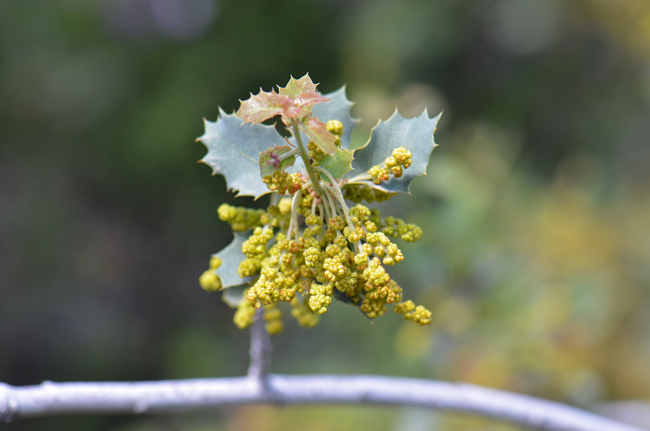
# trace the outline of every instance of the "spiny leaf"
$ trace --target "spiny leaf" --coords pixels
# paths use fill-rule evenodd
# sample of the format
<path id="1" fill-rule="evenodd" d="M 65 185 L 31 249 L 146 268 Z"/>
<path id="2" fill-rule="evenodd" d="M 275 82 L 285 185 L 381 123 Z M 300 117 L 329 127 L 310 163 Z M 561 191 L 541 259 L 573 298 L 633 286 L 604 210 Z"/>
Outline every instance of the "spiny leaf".
<path id="1" fill-rule="evenodd" d="M 242 251 L 242 244 L 250 237 L 251 233 L 240 233 L 234 232 L 235 238 L 229 245 L 219 252 L 214 255 L 221 259 L 221 264 L 215 272 L 221 278 L 222 286 L 222 290 L 231 287 L 247 283 L 250 279 L 249 277 L 245 278 L 240 277 L 238 273 L 238 269 L 240 262 L 246 258 Z"/>
<path id="2" fill-rule="evenodd" d="M 241 105 L 236 115 L 246 123 L 258 124 L 277 115 L 280 115 L 291 118 L 296 118 L 302 113 L 302 109 L 297 106 L 291 98 L 274 92 L 265 92 L 261 90 L 257 95 L 253 95 L 245 101 L 241 101 Z"/>
<path id="3" fill-rule="evenodd" d="M 304 76 L 297 80 L 291 76 L 290 80 L 286 86 L 287 87 L 279 87 L 279 94 L 293 99 L 299 96 L 303 93 L 317 93 L 317 84 L 314 84 L 309 76 L 308 72 Z"/>
<path id="4" fill-rule="evenodd" d="M 312 105 L 319 104 L 325 102 L 329 102 L 329 99 L 323 96 L 318 93 L 304 93 L 299 96 L 293 99 L 296 106 L 301 107 L 307 107 L 309 104 L 309 109 L 308 111 L 303 108 L 302 113 L 311 113 Z"/>
<path id="5" fill-rule="evenodd" d="M 227 289 L 222 292 L 222 300 L 232 308 L 237 308 L 241 302 L 241 301 L 245 300 L 244 295 L 244 290 L 249 287 L 248 284 L 242 284 L 244 285 L 233 286 Z"/>
<path id="6" fill-rule="evenodd" d="M 387 192 L 404 192 L 409 193 L 409 185 L 414 178 L 425 174 L 431 152 L 437 145 L 434 141 L 433 134 L 441 114 L 431 120 L 425 110 L 420 116 L 412 119 L 404 119 L 397 110 L 386 122 L 380 121 L 372 130 L 369 142 L 354 152 L 355 159 L 352 164 L 356 174 L 369 170 L 372 166 L 383 165 L 387 157 L 391 156 L 393 149 L 403 146 L 412 153 L 412 164 L 409 168 L 404 170 L 403 177 L 395 178 L 391 176 L 390 180 L 376 185 L 371 182 L 367 182 L 368 186 Z"/>
<path id="7" fill-rule="evenodd" d="M 228 189 L 240 191 L 238 196 L 243 195 L 258 197 L 270 192 L 259 176 L 259 154 L 271 147 L 284 145 L 285 141 L 273 126 L 269 126 L 258 124 L 242 127 L 242 120 L 233 114 L 229 115 L 220 110 L 220 116 L 215 123 L 205 120 L 205 134 L 197 139 L 206 145 L 209 153 L 200 161 L 213 167 L 213 174 L 220 174 L 224 176 L 227 182 Z"/>
<path id="8" fill-rule="evenodd" d="M 289 152 L 293 149 L 287 145 L 283 145 L 281 146 L 276 146 L 260 153 L 259 160 L 260 172 L 262 177 L 272 174 L 280 170 L 285 169 L 293 165 L 295 161 L 296 157 L 289 157 L 281 161 L 277 158 L 281 155 Z"/>
<path id="9" fill-rule="evenodd" d="M 342 302 L 353 305 L 359 308 L 361 305 L 361 301 L 357 302 L 356 302 L 351 298 L 344 292 L 339 291 L 338 289 L 334 288 L 333 290 L 333 294 L 334 298 Z"/>
<path id="10" fill-rule="evenodd" d="M 326 125 L 314 117 L 309 117 L 306 121 L 300 124 L 303 131 L 311 141 L 312 141 L 325 153 L 333 156 L 337 150 L 336 141 L 337 137 L 328 131 Z"/>
<path id="11" fill-rule="evenodd" d="M 342 292 L 335 288 L 334 290 L 333 288 L 333 295 L 335 299 L 342 302 L 356 307 L 360 309 L 361 305 L 361 301 L 357 302 L 356 302 L 349 297 L 345 292 Z M 363 315 L 371 321 L 372 324 L 373 320 L 373 319 L 369 317 L 366 313 L 360 310 Z"/>
<path id="12" fill-rule="evenodd" d="M 280 95 L 286 96 L 293 100 L 295 105 L 301 107 L 307 105 L 312 105 L 330 101 L 329 99 L 321 95 L 316 88 L 318 84 L 314 84 L 308 74 L 296 81 L 292 76 L 286 87 L 278 87 Z"/>
<path id="13" fill-rule="evenodd" d="M 278 115 L 282 115 L 284 123 L 289 124 L 288 119 L 302 119 L 308 116 L 311 112 L 312 105 L 329 101 L 316 90 L 316 86 L 307 74 L 298 80 L 294 80 L 293 76 L 285 88 L 278 87 L 279 93 L 273 91 L 265 93 L 262 89 L 257 95 L 253 95 L 248 99 L 242 102 L 237 114 L 245 123 L 249 122 L 255 124 L 259 123 Z"/>
<path id="14" fill-rule="evenodd" d="M 352 170 L 353 152 L 345 149 L 338 149 L 333 157 L 328 155 L 324 156 L 319 163 L 320 167 L 325 169 L 336 179 L 340 179 L 347 173 Z M 327 178 L 323 177 L 323 179 L 327 181 Z"/>
<path id="15" fill-rule="evenodd" d="M 340 137 L 341 149 L 348 149 L 351 141 L 351 133 L 359 120 L 352 118 L 349 111 L 354 104 L 347 99 L 344 86 L 338 90 L 324 95 L 330 102 L 313 106 L 312 112 L 314 116 L 318 118 L 321 122 L 325 123 L 330 120 L 338 120 L 342 122 L 344 126 L 344 134 Z M 304 165 L 301 158 L 298 158 L 295 165 L 288 172 L 292 173 L 299 171 L 304 171 Z M 296 145 L 294 136 L 288 139 L 292 144 Z"/>
<path id="16" fill-rule="evenodd" d="M 321 122 L 326 123 L 331 120 L 337 120 L 341 121 L 344 127 L 344 134 L 340 137 L 341 143 L 341 148 L 348 149 L 351 141 L 351 133 L 359 120 L 352 118 L 349 111 L 354 104 L 347 99 L 344 86 L 338 90 L 324 95 L 330 102 L 313 106 L 312 111 L 313 115 L 318 118 Z"/>

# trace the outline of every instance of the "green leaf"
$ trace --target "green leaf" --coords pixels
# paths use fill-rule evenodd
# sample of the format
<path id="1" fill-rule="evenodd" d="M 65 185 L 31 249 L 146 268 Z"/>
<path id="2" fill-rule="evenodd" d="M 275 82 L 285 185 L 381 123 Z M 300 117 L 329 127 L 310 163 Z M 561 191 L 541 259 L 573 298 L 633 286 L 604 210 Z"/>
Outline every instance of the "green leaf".
<path id="1" fill-rule="evenodd" d="M 222 263 L 215 272 L 221 278 L 222 286 L 222 290 L 235 286 L 247 283 L 250 279 L 249 277 L 245 278 L 240 277 L 238 273 L 238 269 L 240 262 L 246 258 L 242 251 L 242 244 L 250 237 L 251 233 L 242 233 L 234 232 L 234 240 L 222 250 L 214 255 L 220 258 Z"/>
<path id="2" fill-rule="evenodd" d="M 344 86 L 338 90 L 324 95 L 331 102 L 316 105 L 312 108 L 312 112 L 321 122 L 326 123 L 331 120 L 337 120 L 341 121 L 344 127 L 344 134 L 340 137 L 341 143 L 341 148 L 348 149 L 351 141 L 351 133 L 359 120 L 352 118 L 349 111 L 354 104 L 347 99 Z"/>
<path id="3" fill-rule="evenodd" d="M 350 304 L 358 308 L 361 306 L 361 300 L 357 303 L 355 302 L 344 292 L 339 291 L 336 287 L 333 290 L 333 295 L 336 300 L 349 304 Z"/>
<path id="4" fill-rule="evenodd" d="M 302 109 L 296 106 L 292 99 L 274 92 L 265 92 L 261 90 L 257 95 L 253 95 L 248 99 L 241 102 L 240 109 L 236 112 L 237 117 L 241 118 L 244 123 L 258 124 L 277 115 L 293 118 L 297 118 L 302 113 Z"/>
<path id="5" fill-rule="evenodd" d="M 368 180 L 363 182 L 372 187 L 389 193 L 400 192 L 409 193 L 410 182 L 417 177 L 425 174 L 431 152 L 436 145 L 432 137 L 441 114 L 430 120 L 426 110 L 418 118 L 406 119 L 397 111 L 385 122 L 381 121 L 373 128 L 369 142 L 364 146 L 355 151 L 352 165 L 355 170 L 355 174 L 368 171 L 372 166 L 383 165 L 387 157 L 391 156 L 393 149 L 403 146 L 412 153 L 412 164 L 409 168 L 404 170 L 403 176 L 397 179 L 393 177 L 388 180 L 377 185 Z"/>
<path id="6" fill-rule="evenodd" d="M 301 129 L 307 136 L 314 143 L 325 153 L 330 155 L 334 155 L 337 149 L 336 141 L 337 137 L 328 131 L 326 125 L 314 117 L 308 117 L 305 122 L 300 123 Z"/>
<path id="7" fill-rule="evenodd" d="M 333 157 L 328 155 L 324 156 L 320 161 L 319 165 L 330 173 L 336 179 L 340 179 L 347 173 L 352 170 L 353 152 L 345 149 L 338 149 Z M 323 175 L 324 180 L 328 181 L 328 179 Z"/>
<path id="8" fill-rule="evenodd" d="M 200 161 L 209 165 L 213 168 L 213 174 L 220 174 L 225 177 L 228 189 L 239 191 L 238 196 L 244 195 L 258 197 L 270 192 L 259 176 L 259 155 L 270 147 L 285 145 L 285 140 L 273 126 L 260 125 L 242 126 L 242 120 L 233 114 L 229 115 L 220 110 L 220 116 L 215 123 L 205 120 L 205 133 L 197 139 L 204 143 L 208 150 L 207 155 Z"/>
<path id="9" fill-rule="evenodd" d="M 296 157 L 289 157 L 281 161 L 277 158 L 281 155 L 289 152 L 293 150 L 290 146 L 286 145 L 276 146 L 261 153 L 260 152 L 259 161 L 260 172 L 262 177 L 272 174 L 280 170 L 285 169 L 291 166 L 295 163 Z"/>
<path id="10" fill-rule="evenodd" d="M 242 284 L 244 285 L 233 286 L 227 289 L 222 292 L 222 300 L 232 308 L 237 308 L 243 299 L 245 301 L 244 294 L 244 290 L 250 286 L 247 284 Z"/>
<path id="11" fill-rule="evenodd" d="M 342 122 L 344 126 L 344 134 L 340 137 L 341 149 L 349 149 L 351 138 L 351 133 L 359 120 L 352 118 L 349 111 L 354 104 L 346 98 L 345 87 L 343 87 L 338 90 L 324 95 L 330 102 L 313 106 L 312 112 L 314 116 L 318 118 L 321 122 L 325 123 L 330 120 L 338 120 Z M 299 171 L 304 171 L 304 165 L 301 158 L 297 158 L 295 166 L 289 172 L 291 173 Z M 294 137 L 290 137 L 289 141 L 296 145 Z"/>
<path id="12" fill-rule="evenodd" d="M 335 299 L 344 303 L 351 305 L 360 309 L 361 305 L 361 301 L 357 302 L 355 302 L 344 292 L 339 291 L 336 287 L 333 290 L 333 295 Z M 373 320 L 372 318 L 368 317 L 368 315 L 364 312 L 360 310 L 361 313 L 372 322 Z"/>

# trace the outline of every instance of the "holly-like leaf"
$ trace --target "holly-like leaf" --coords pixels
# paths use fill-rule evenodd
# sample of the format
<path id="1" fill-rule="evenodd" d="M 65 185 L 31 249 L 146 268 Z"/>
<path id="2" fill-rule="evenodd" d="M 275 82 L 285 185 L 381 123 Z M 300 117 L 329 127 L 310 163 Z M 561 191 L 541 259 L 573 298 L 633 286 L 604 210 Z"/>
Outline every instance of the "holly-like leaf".
<path id="1" fill-rule="evenodd" d="M 336 179 L 340 179 L 347 173 L 352 170 L 353 152 L 345 149 L 338 149 L 333 157 L 328 155 L 324 156 L 319 163 L 320 167 L 325 169 Z M 323 177 L 323 179 L 327 181 L 327 178 Z"/>
<path id="2" fill-rule="evenodd" d="M 336 140 L 338 138 L 328 131 L 326 125 L 314 117 L 309 117 L 306 121 L 300 124 L 303 131 L 311 141 L 313 141 L 323 152 L 332 156 L 334 155 L 337 149 Z"/>
<path id="3" fill-rule="evenodd" d="M 214 271 L 221 278 L 222 286 L 222 290 L 235 286 L 247 283 L 251 277 L 243 278 L 238 275 L 238 269 L 240 262 L 246 258 L 242 251 L 242 244 L 250 237 L 251 233 L 242 233 L 234 232 L 235 239 L 222 250 L 214 255 L 221 259 L 221 265 Z"/>
<path id="4" fill-rule="evenodd" d="M 213 174 L 220 174 L 224 176 L 229 190 L 239 190 L 238 196 L 242 195 L 258 197 L 270 192 L 259 176 L 259 155 L 270 147 L 285 145 L 285 140 L 273 126 L 269 126 L 258 124 L 242 127 L 242 120 L 233 114 L 228 115 L 220 109 L 220 116 L 215 123 L 205 120 L 205 133 L 197 139 L 206 145 L 209 153 L 200 161 L 213 167 Z"/>
<path id="5" fill-rule="evenodd" d="M 345 303 L 350 304 L 359 308 L 361 305 L 361 300 L 357 303 L 344 292 L 342 292 L 335 288 L 334 290 L 333 288 L 333 294 L 334 298 L 340 301 Z"/>
<path id="6" fill-rule="evenodd" d="M 367 184 L 372 187 L 389 193 L 400 192 L 409 193 L 409 185 L 414 178 L 425 174 L 431 152 L 436 145 L 432 137 L 441 114 L 430 120 L 426 110 L 418 118 L 406 119 L 397 111 L 385 122 L 380 121 L 372 130 L 369 142 L 364 146 L 355 151 L 352 165 L 356 174 L 367 171 L 374 165 L 383 165 L 387 157 L 391 156 L 393 149 L 403 146 L 412 153 L 412 164 L 408 169 L 404 169 L 403 177 L 397 178 L 391 177 L 389 180 L 376 185 L 368 180 Z"/>
<path id="7" fill-rule="evenodd" d="M 293 99 L 299 96 L 304 93 L 317 93 L 317 88 L 316 90 L 318 84 L 314 84 L 309 76 L 308 72 L 304 76 L 297 80 L 291 76 L 290 80 L 286 86 L 287 87 L 278 87 L 279 91 L 279 94 Z"/>
<path id="8" fill-rule="evenodd" d="M 245 300 L 244 295 L 244 290 L 250 286 L 247 284 L 243 284 L 245 285 L 233 286 L 227 289 L 222 292 L 222 300 L 232 308 L 237 308 L 241 302 L 241 301 Z"/>
<path id="9" fill-rule="evenodd" d="M 296 81 L 292 76 L 286 87 L 278 87 L 279 93 L 274 91 L 266 92 L 262 90 L 256 95 L 251 94 L 250 98 L 244 101 L 240 101 L 241 105 L 236 115 L 246 123 L 257 124 L 278 115 L 282 115 L 284 124 L 290 124 L 288 119 L 302 119 L 308 116 L 311 112 L 312 105 L 329 101 L 316 90 L 317 85 L 313 83 L 308 74 Z"/>
<path id="10" fill-rule="evenodd" d="M 239 109 L 236 114 L 245 123 L 257 124 L 278 115 L 290 118 L 296 118 L 301 114 L 303 110 L 295 104 L 291 98 L 274 92 L 265 92 L 261 90 L 257 95 L 251 95 L 249 99 L 242 101 Z"/>
<path id="11" fill-rule="evenodd" d="M 280 155 L 290 152 L 293 149 L 287 145 L 276 146 L 260 153 L 259 160 L 260 172 L 262 177 L 272 174 L 280 170 L 285 169 L 293 165 L 295 161 L 296 157 L 289 157 L 281 161 L 279 159 Z"/>
<path id="12" fill-rule="evenodd" d="M 286 87 L 278 87 L 280 95 L 286 96 L 293 100 L 295 105 L 299 107 L 317 104 L 330 101 L 329 99 L 321 95 L 316 88 L 318 84 L 314 84 L 308 74 L 296 81 L 292 76 Z"/>
<path id="13" fill-rule="evenodd" d="M 329 99 L 323 96 L 319 93 L 304 93 L 299 96 L 293 100 L 296 106 L 301 107 L 309 107 L 308 111 L 303 108 L 303 113 L 311 113 L 312 105 L 319 104 L 325 102 L 329 102 Z"/>
<path id="14" fill-rule="evenodd" d="M 333 295 L 335 299 L 342 302 L 356 307 L 360 309 L 361 305 L 361 301 L 357 302 L 356 302 L 351 298 L 344 292 L 342 292 L 335 288 L 334 290 L 333 288 Z M 362 314 L 372 322 L 373 322 L 373 319 L 369 317 L 366 313 L 360 310 Z"/>
<path id="15" fill-rule="evenodd" d="M 313 106 L 312 114 L 322 122 L 325 123 L 330 120 L 338 120 L 342 122 L 344 127 L 344 134 L 340 137 L 341 149 L 349 149 L 351 138 L 351 133 L 359 120 L 351 117 L 350 110 L 353 105 L 346 97 L 345 86 L 338 90 L 324 95 L 330 102 Z M 295 166 L 289 171 L 291 173 L 299 171 L 304 171 L 304 165 L 301 158 L 297 158 Z M 290 136 L 289 141 L 295 144 L 295 138 Z"/>
<path id="16" fill-rule="evenodd" d="M 347 99 L 344 86 L 338 90 L 324 95 L 330 102 L 313 106 L 312 111 L 313 115 L 318 118 L 321 122 L 326 123 L 331 120 L 337 120 L 341 121 L 344 127 L 344 133 L 340 138 L 341 144 L 341 148 L 348 149 L 351 141 L 351 133 L 359 120 L 352 118 L 349 111 L 354 104 Z"/>

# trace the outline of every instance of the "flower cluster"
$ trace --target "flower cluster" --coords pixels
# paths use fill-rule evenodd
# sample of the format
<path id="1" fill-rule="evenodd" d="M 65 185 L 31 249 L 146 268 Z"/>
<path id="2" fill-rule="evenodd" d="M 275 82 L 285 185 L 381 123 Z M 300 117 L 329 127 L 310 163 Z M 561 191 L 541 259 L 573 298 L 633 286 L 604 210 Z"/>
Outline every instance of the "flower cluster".
<path id="1" fill-rule="evenodd" d="M 379 211 L 362 204 L 349 208 L 342 196 L 349 197 L 348 186 L 357 191 L 356 185 L 346 185 L 344 181 L 321 182 L 322 196 L 317 193 L 307 177 L 300 175 L 287 175 L 297 181 L 298 189 L 292 198 L 276 196 L 266 211 L 235 207 L 224 204 L 219 209 L 219 216 L 237 231 L 248 230 L 252 232 L 242 245 L 241 250 L 245 257 L 238 266 L 238 276 L 253 280 L 238 307 L 234 320 L 238 327 L 243 328 L 252 324 L 256 308 L 264 307 L 264 316 L 269 333 L 282 332 L 281 310 L 276 305 L 281 302 L 288 302 L 292 308 L 292 314 L 302 326 L 313 327 L 318 323 L 320 315 L 326 312 L 334 299 L 354 304 L 370 319 L 383 315 L 389 305 L 394 305 L 394 311 L 421 325 L 431 323 L 431 313 L 422 306 L 415 307 L 412 301 L 402 302 L 402 289 L 384 269 L 405 259 L 402 252 L 390 238 L 399 238 L 407 242 L 417 241 L 422 235 L 422 228 L 391 216 L 383 219 Z M 401 147 L 395 150 L 385 165 L 409 168 L 411 154 Z M 212 289 L 219 284 L 213 281 L 215 267 L 201 275 L 202 287 Z M 318 158 L 316 147 L 309 154 L 314 159 Z M 269 189 L 281 193 L 278 189 L 269 185 Z"/>
<path id="2" fill-rule="evenodd" d="M 281 170 L 272 174 L 262 177 L 262 182 L 264 182 L 271 191 L 276 192 L 281 195 L 287 194 L 292 195 L 301 188 L 302 184 L 301 183 L 299 174 L 289 174 L 285 171 Z"/>
<path id="3" fill-rule="evenodd" d="M 203 272 L 199 279 L 200 286 L 207 291 L 217 291 L 221 289 L 222 285 L 220 277 L 214 272 L 220 267 L 222 262 L 220 258 L 214 255 L 210 260 L 209 269 Z"/>
<path id="4" fill-rule="evenodd" d="M 238 232 L 246 231 L 254 227 L 259 225 L 260 217 L 266 212 L 263 210 L 258 210 L 242 207 L 234 207 L 227 204 L 222 204 L 218 209 L 218 214 L 220 219 L 230 224 L 233 231 Z"/>
<path id="5" fill-rule="evenodd" d="M 383 181 L 388 181 L 391 174 L 396 178 L 402 177 L 404 170 L 410 167 L 412 163 L 412 154 L 404 147 L 400 147 L 393 150 L 392 154 L 393 155 L 385 159 L 384 166 L 376 165 L 369 169 L 368 174 L 372 177 L 372 181 L 376 184 L 379 184 Z"/>
<path id="6" fill-rule="evenodd" d="M 330 100 L 321 95 L 306 75 L 299 80 L 292 79 L 286 87 L 269 93 L 261 92 L 242 104 L 237 116 L 245 123 L 258 124 L 278 114 L 292 135 L 285 145 L 277 145 L 259 153 L 260 179 L 272 193 L 270 204 L 265 211 L 222 205 L 218 209 L 219 218 L 228 223 L 237 234 L 236 248 L 230 247 L 211 259 L 210 268 L 201 275 L 200 282 L 205 290 L 242 289 L 242 297 L 228 295 L 227 301 L 238 308 L 233 319 L 240 329 L 252 324 L 258 309 L 262 309 L 267 331 L 273 335 L 283 330 L 281 303 L 287 303 L 293 316 L 301 326 L 314 327 L 335 300 L 353 305 L 370 319 L 383 315 L 390 306 L 406 319 L 421 325 L 432 323 L 431 312 L 409 300 L 403 301 L 403 290 L 391 277 L 385 269 L 405 259 L 394 239 L 411 242 L 422 238 L 422 228 L 391 216 L 382 219 L 379 209 L 370 209 L 367 204 L 387 200 L 403 189 L 393 186 L 397 182 L 408 183 L 413 177 L 424 174 L 421 161 L 413 174 L 402 178 L 405 170 L 412 167 L 414 155 L 405 147 L 378 149 L 387 156 L 381 165 L 352 166 L 353 151 L 348 150 L 349 137 L 345 137 L 343 122 L 335 119 L 322 123 L 312 113 L 312 105 Z M 227 281 L 219 276 L 221 257 L 228 262 L 238 262 L 236 276 L 230 267 Z M 431 123 L 426 120 L 417 120 L 430 131 L 425 146 L 433 148 Z M 303 162 L 300 169 L 292 168 L 298 157 Z M 405 131 L 420 129 L 400 125 Z M 378 145 L 363 148 L 366 154 Z M 345 175 L 357 169 L 357 176 Z M 347 201 L 357 204 L 349 208 Z M 423 151 L 418 150 L 416 161 Z"/>
<path id="7" fill-rule="evenodd" d="M 392 309 L 397 313 L 402 314 L 405 320 L 411 320 L 417 323 L 421 326 L 432 323 L 432 312 L 420 305 L 416 306 L 411 300 L 409 300 L 397 305 Z"/>
<path id="8" fill-rule="evenodd" d="M 293 300 L 299 295 L 309 299 L 307 303 L 312 313 L 321 314 L 326 312 L 331 303 L 336 291 L 338 296 L 345 295 L 349 301 L 357 305 L 371 319 L 385 313 L 387 304 L 398 303 L 402 298 L 402 289 L 390 278 L 383 265 L 392 265 L 404 259 L 402 252 L 381 229 L 391 233 L 395 228 L 381 220 L 377 210 L 371 210 L 360 204 L 346 211 L 344 215 L 327 216 L 321 202 L 314 201 L 310 191 L 306 190 L 297 196 L 297 213 L 303 216 L 304 228 L 291 232 L 275 231 L 271 225 L 256 228 L 241 248 L 246 257 L 239 266 L 240 276 L 259 276 L 245 296 L 254 307 L 265 306 L 283 301 L 302 307 L 302 302 Z M 313 201 L 316 211 L 305 209 L 304 200 Z"/>
<path id="9" fill-rule="evenodd" d="M 359 203 L 363 201 L 369 203 L 386 201 L 395 196 L 395 193 L 390 193 L 370 187 L 369 185 L 361 183 L 354 184 L 348 184 L 342 189 L 344 193 L 344 197 L 352 202 Z"/>

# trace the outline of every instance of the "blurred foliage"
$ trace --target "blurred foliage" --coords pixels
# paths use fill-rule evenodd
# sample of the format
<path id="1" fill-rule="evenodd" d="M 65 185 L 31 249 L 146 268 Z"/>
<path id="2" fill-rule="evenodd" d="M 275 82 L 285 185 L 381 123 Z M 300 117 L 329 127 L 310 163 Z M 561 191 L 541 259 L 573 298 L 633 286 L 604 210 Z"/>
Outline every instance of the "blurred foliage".
<path id="1" fill-rule="evenodd" d="M 407 260 L 392 271 L 402 287 L 433 311 L 437 321 L 428 329 L 401 323 L 398 315 L 371 326 L 352 309 L 333 307 L 328 321 L 310 331 L 291 326 L 275 340 L 274 373 L 372 373 L 468 381 L 593 407 L 604 401 L 647 397 L 650 392 L 650 188 L 650 3 L 639 0 L 612 2 L 588 0 L 381 0 L 377 1 L 295 0 L 236 2 L 232 0 L 20 0 L 0 3 L 0 381 L 20 385 L 46 380 L 129 380 L 240 375 L 246 372 L 248 338 L 234 327 L 228 306 L 198 287 L 197 277 L 207 264 L 205 257 L 231 242 L 229 230 L 215 212 L 221 202 L 235 203 L 221 178 L 209 176 L 209 168 L 195 164 L 205 151 L 194 139 L 202 133 L 202 117 L 215 120 L 219 106 L 230 113 L 248 94 L 309 72 L 324 93 L 346 84 L 357 117 L 364 118 L 353 139 L 359 146 L 379 117 L 386 120 L 397 106 L 406 117 L 420 114 L 424 106 L 432 116 L 444 109 L 428 176 L 413 182 L 413 197 L 400 196 L 390 211 L 425 228 L 422 243 L 402 247 Z M 204 414 L 140 418 L 92 416 L 49 418 L 17 422 L 11 429 L 186 430 L 231 429 L 405 429 L 510 430 L 503 424 L 405 409 L 247 407 Z M 240 197 L 238 206 L 253 203 Z"/>
<path id="2" fill-rule="evenodd" d="M 650 277 L 647 268 L 650 257 L 650 237 L 647 225 L 650 215 L 650 190 L 638 190 L 629 184 L 619 184 L 616 190 L 607 190 L 600 162 L 583 154 L 566 159 L 551 184 L 537 184 L 526 180 L 525 173 L 508 163 L 507 135 L 484 125 L 474 125 L 450 140 L 459 140 L 454 150 L 434 158 L 426 181 L 413 193 L 430 197 L 431 207 L 403 203 L 404 212 L 422 224 L 426 219 L 434 230 L 414 254 L 425 257 L 419 266 L 422 294 L 433 306 L 439 325 L 430 334 L 413 336 L 406 326 L 395 341 L 407 360 L 427 358 L 435 373 L 455 379 L 589 405 L 604 397 L 631 398 L 648 396 L 650 373 L 643 364 L 650 360 L 650 345 L 647 333 Z M 423 349 L 419 338 L 427 337 L 428 349 Z"/>

